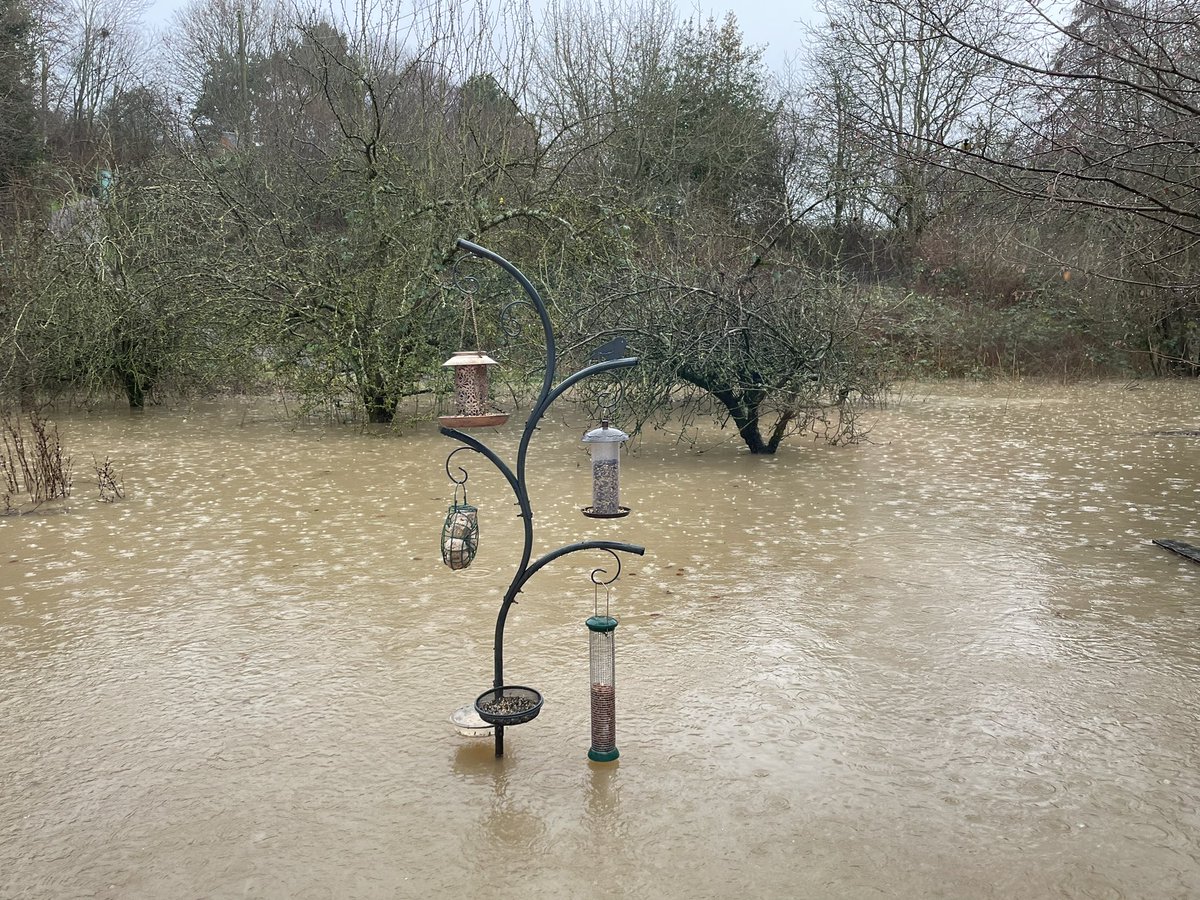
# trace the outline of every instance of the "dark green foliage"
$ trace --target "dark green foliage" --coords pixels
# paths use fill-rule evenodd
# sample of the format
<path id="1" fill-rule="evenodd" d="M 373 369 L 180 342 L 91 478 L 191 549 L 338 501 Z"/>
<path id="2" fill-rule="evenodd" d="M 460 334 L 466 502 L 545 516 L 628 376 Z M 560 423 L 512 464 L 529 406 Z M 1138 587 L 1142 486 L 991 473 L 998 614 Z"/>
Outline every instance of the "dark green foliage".
<path id="1" fill-rule="evenodd" d="M 616 173 L 636 195 L 649 202 L 651 211 L 664 215 L 677 215 L 692 211 L 716 211 L 733 221 L 763 224 L 778 216 L 784 197 L 777 126 L 780 107 L 770 98 L 760 52 L 746 47 L 732 14 L 719 25 L 711 19 L 678 31 L 671 56 L 630 83 L 616 127 Z"/>
<path id="2" fill-rule="evenodd" d="M 0 189 L 37 160 L 40 148 L 35 100 L 35 70 L 36 51 L 33 41 L 34 19 L 23 0 L 0 0 Z"/>
<path id="3" fill-rule="evenodd" d="M 788 435 L 809 431 L 832 443 L 853 442 L 859 435 L 855 417 L 858 404 L 878 398 L 887 384 L 886 358 L 870 340 L 878 313 L 873 295 L 860 293 L 838 276 L 791 264 L 783 257 L 730 248 L 710 234 L 697 233 L 685 244 L 673 244 L 669 263 L 660 247 L 638 255 L 644 261 L 623 272 L 596 316 L 621 324 L 612 331 L 628 339 L 630 351 L 643 359 L 626 393 L 639 423 L 665 424 L 671 417 L 687 423 L 700 412 L 731 421 L 751 454 L 773 454 Z"/>

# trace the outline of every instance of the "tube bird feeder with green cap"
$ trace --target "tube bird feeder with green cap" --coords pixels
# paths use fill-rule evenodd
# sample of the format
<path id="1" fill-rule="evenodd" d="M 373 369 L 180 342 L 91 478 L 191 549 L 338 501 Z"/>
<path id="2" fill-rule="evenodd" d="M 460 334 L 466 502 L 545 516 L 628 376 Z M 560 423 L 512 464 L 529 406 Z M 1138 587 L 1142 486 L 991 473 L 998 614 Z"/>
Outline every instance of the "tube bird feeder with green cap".
<path id="1" fill-rule="evenodd" d="M 594 762 L 613 762 L 620 756 L 615 741 L 616 722 L 615 669 L 615 631 L 618 621 L 609 615 L 607 582 L 606 587 L 606 609 L 602 616 L 598 611 L 598 589 L 600 585 L 595 576 L 605 570 L 593 571 L 592 580 L 597 586 L 597 598 L 595 614 L 585 621 L 589 632 L 590 652 L 591 745 L 587 757 Z"/>
<path id="2" fill-rule="evenodd" d="M 586 433 L 581 441 L 590 445 L 592 463 L 593 489 L 592 505 L 582 509 L 584 515 L 594 518 L 618 518 L 629 514 L 629 508 L 620 505 L 619 477 L 620 473 L 620 445 L 629 439 L 629 435 L 611 426 L 608 420 L 603 419 L 600 427 Z"/>

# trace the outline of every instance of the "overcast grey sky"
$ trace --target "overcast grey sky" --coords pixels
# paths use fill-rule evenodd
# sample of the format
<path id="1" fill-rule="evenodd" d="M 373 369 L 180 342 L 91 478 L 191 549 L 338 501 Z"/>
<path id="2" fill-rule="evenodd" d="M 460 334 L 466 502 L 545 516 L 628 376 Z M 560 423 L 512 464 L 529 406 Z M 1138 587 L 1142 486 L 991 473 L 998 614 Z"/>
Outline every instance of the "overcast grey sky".
<path id="1" fill-rule="evenodd" d="M 710 14 L 719 19 L 729 10 L 735 14 L 748 43 L 766 48 L 764 59 L 771 67 L 777 68 L 802 45 L 802 23 L 816 19 L 815 0 L 743 0 L 732 2 L 691 2 L 676 0 L 682 15 L 686 16 L 697 13 L 705 18 Z M 152 28 L 161 28 L 168 24 L 175 10 L 185 6 L 188 0 L 150 0 L 146 8 L 146 21 Z"/>
<path id="2" fill-rule="evenodd" d="M 759 2 L 747 1 L 701 6 L 706 13 L 710 11 L 720 18 L 728 9 L 735 14 L 748 43 L 766 47 L 765 61 L 773 67 L 779 67 L 787 57 L 794 55 L 803 43 L 803 24 L 816 21 L 817 16 L 815 0 L 763 0 Z"/>

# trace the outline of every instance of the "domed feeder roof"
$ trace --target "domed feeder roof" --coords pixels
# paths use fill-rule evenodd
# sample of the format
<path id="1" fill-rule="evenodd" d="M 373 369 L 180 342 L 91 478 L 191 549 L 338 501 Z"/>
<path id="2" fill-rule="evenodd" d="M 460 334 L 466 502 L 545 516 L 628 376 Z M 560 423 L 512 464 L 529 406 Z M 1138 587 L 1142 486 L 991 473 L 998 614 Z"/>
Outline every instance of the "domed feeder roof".
<path id="1" fill-rule="evenodd" d="M 602 443 L 621 442 L 629 439 L 629 435 L 617 428 L 605 424 L 600 427 L 594 429 L 586 433 L 581 440 L 586 443 Z"/>

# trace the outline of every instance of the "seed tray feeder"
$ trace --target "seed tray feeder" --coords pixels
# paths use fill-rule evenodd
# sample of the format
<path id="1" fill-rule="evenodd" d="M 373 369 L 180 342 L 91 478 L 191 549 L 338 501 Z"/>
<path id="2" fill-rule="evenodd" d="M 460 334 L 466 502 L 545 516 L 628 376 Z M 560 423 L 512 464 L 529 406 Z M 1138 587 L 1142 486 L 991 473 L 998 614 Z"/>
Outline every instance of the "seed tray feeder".
<path id="1" fill-rule="evenodd" d="M 475 699 L 475 709 L 482 721 L 498 726 L 508 726 L 526 723 L 537 717 L 543 705 L 543 697 L 539 692 L 531 688 L 520 686 L 502 686 L 485 692 Z"/>

